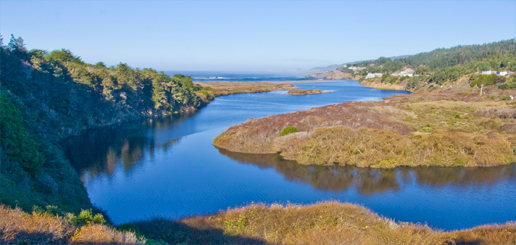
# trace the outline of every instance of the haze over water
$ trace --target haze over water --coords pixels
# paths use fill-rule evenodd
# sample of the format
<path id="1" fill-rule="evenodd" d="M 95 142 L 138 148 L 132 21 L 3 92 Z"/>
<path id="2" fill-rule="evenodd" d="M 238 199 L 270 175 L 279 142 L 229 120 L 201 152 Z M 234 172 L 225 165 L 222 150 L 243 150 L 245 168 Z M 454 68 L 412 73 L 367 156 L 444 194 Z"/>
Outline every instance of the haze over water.
<path id="1" fill-rule="evenodd" d="M 366 88 L 354 81 L 336 81 L 338 82 L 296 84 L 303 89 L 312 88 L 336 91 L 317 95 L 297 96 L 286 96 L 283 91 L 255 94 L 244 94 L 219 97 L 195 114 L 136 122 L 109 129 L 92 130 L 81 137 L 70 139 L 67 149 L 67 155 L 81 175 L 93 204 L 106 211 L 115 224 L 161 217 L 176 219 L 191 215 L 212 213 L 232 207 L 243 206 L 254 202 L 307 204 L 328 200 L 335 200 L 360 204 L 382 215 L 396 220 L 425 223 L 432 227 L 450 230 L 466 228 L 489 223 L 501 223 L 516 219 L 516 165 L 487 168 L 453 168 L 433 167 L 399 168 L 386 170 L 337 166 L 308 166 L 281 160 L 275 155 L 254 155 L 229 152 L 215 148 L 211 140 L 231 125 L 243 122 L 249 118 L 256 118 L 349 101 L 377 100 L 391 95 L 407 93 L 402 91 L 385 91 Z"/>

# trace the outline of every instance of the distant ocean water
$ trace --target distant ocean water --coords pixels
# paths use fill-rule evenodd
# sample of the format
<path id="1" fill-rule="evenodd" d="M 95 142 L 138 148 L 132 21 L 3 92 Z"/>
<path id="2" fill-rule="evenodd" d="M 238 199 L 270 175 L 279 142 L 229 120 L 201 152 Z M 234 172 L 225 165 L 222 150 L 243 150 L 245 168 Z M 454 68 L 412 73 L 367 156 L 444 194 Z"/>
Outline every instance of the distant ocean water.
<path id="1" fill-rule="evenodd" d="M 251 82 L 268 81 L 293 81 L 314 80 L 314 78 L 306 78 L 306 73 L 292 73 L 288 74 L 268 73 L 242 73 L 220 72 L 189 71 L 165 71 L 166 75 L 172 76 L 176 74 L 180 74 L 192 77 L 193 81 L 203 82 L 220 81 L 247 81 Z"/>

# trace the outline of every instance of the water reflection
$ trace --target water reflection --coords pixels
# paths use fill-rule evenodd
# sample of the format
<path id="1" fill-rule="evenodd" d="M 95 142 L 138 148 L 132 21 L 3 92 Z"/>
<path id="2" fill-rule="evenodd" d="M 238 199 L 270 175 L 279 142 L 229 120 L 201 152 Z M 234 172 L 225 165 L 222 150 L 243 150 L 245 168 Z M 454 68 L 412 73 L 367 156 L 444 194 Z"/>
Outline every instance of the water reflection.
<path id="1" fill-rule="evenodd" d="M 308 166 L 278 159 L 277 155 L 252 155 L 227 152 L 213 147 L 211 140 L 228 127 L 245 121 L 249 118 L 256 118 L 352 100 L 361 100 L 365 98 L 380 98 L 398 93 L 399 91 L 374 91 L 360 86 L 354 82 L 336 82 L 298 85 L 305 89 L 315 86 L 320 89 L 336 91 L 315 96 L 299 97 L 285 96 L 280 92 L 232 95 L 218 98 L 193 116 L 185 115 L 129 123 L 109 128 L 92 130 L 79 137 L 71 138 L 64 142 L 67 157 L 80 174 L 93 204 L 107 211 L 110 218 L 116 224 L 159 217 L 175 219 L 187 216 L 216 212 L 223 209 L 245 205 L 253 202 L 309 204 L 325 200 L 334 200 L 361 204 L 384 216 L 398 220 L 424 223 L 443 229 L 461 229 L 488 223 L 516 220 L 514 209 L 516 193 L 516 165 L 490 168 L 400 168 L 385 170 L 358 168 L 350 166 Z"/>
<path id="2" fill-rule="evenodd" d="M 333 165 L 329 166 L 307 165 L 298 164 L 294 161 L 283 160 L 278 154 L 251 154 L 230 152 L 224 149 L 219 149 L 220 153 L 229 157 L 243 164 L 252 164 L 264 168 L 272 168 L 283 175 L 288 181 L 297 181 L 308 184 L 320 190 L 327 190 L 337 192 L 342 192 L 346 191 L 350 188 L 355 188 L 359 193 L 367 195 L 389 191 L 396 191 L 405 186 L 415 183 L 421 186 L 427 185 L 432 187 L 449 186 L 493 185 L 500 181 L 512 179 L 516 179 L 516 164 L 493 167 L 478 167 L 474 168 L 454 167 L 400 167 L 393 169 L 381 169 L 361 168 L 353 166 L 343 166 Z"/>
<path id="3" fill-rule="evenodd" d="M 152 119 L 126 123 L 119 125 L 89 130 L 81 136 L 71 137 L 62 142 L 67 157 L 71 162 L 73 166 L 83 179 L 85 173 L 90 177 L 98 176 L 104 174 L 111 177 L 114 174 L 117 164 L 121 164 L 125 174 L 129 174 L 137 167 L 143 163 L 142 159 L 148 154 L 151 159 L 154 158 L 155 151 L 159 149 L 165 152 L 169 150 L 175 144 L 180 141 L 180 136 L 169 141 L 167 137 L 161 137 L 156 135 L 159 129 L 168 129 L 172 126 L 191 117 L 193 113 L 185 114 L 156 119 Z"/>

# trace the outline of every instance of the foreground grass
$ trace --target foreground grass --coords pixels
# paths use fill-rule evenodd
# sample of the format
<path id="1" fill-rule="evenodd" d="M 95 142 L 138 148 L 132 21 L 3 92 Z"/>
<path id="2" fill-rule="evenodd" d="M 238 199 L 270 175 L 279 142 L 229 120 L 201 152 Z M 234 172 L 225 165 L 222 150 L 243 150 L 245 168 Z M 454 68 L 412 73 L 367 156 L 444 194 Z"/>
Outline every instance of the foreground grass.
<path id="1" fill-rule="evenodd" d="M 48 213 L 40 213 L 34 212 L 31 214 L 24 212 L 20 208 L 12 209 L 6 206 L 0 205 L 0 244 L 96 244 L 128 244 L 145 243 L 145 240 L 137 238 L 134 232 L 126 231 L 119 231 L 112 227 L 106 225 L 90 222 L 81 226 L 77 226 L 71 223 L 68 219 Z"/>
<path id="2" fill-rule="evenodd" d="M 514 102 L 480 97 L 476 94 L 459 93 L 452 91 L 431 94 L 425 91 L 408 95 L 393 96 L 378 102 L 350 102 L 280 115 L 250 120 L 231 127 L 214 139 L 214 145 L 234 152 L 255 153 L 280 153 L 283 158 L 296 161 L 303 164 L 348 164 L 366 167 L 391 168 L 402 165 L 407 166 L 491 166 L 511 163 L 515 161 L 516 143 L 516 110 Z M 299 132 L 280 137 L 281 130 L 289 126 L 295 126 Z"/>
<path id="3" fill-rule="evenodd" d="M 161 243 L 180 244 L 514 244 L 516 237 L 516 223 L 507 223 L 503 225 L 487 225 L 465 230 L 446 232 L 433 229 L 425 225 L 394 221 L 380 216 L 361 206 L 345 203 L 325 202 L 311 205 L 270 205 L 256 204 L 220 212 L 214 215 L 198 216 L 175 220 L 158 219 L 122 225 L 126 231 L 121 231 L 105 225 L 97 224 L 87 224 L 81 227 L 73 226 L 63 218 L 49 214 L 25 213 L 20 210 L 0 206 L 0 243 L 25 244 L 134 244 L 159 241 Z M 149 240 L 137 239 L 136 234 L 149 238 Z"/>
<path id="4" fill-rule="evenodd" d="M 179 243 L 205 244 L 209 243 L 224 244 L 249 244 L 253 243 L 282 244 L 454 244 L 513 244 L 516 238 L 516 226 L 513 222 L 502 225 L 489 225 L 461 231 L 445 232 L 435 230 L 423 225 L 401 222 L 396 222 L 380 216 L 361 206 L 351 204 L 334 202 L 326 202 L 317 204 L 304 206 L 298 205 L 274 205 L 270 206 L 262 205 L 252 205 L 241 208 L 232 209 L 213 215 L 187 218 L 176 221 L 169 221 L 161 219 L 136 223 L 136 227 L 149 238 L 160 239 L 172 244 Z"/>

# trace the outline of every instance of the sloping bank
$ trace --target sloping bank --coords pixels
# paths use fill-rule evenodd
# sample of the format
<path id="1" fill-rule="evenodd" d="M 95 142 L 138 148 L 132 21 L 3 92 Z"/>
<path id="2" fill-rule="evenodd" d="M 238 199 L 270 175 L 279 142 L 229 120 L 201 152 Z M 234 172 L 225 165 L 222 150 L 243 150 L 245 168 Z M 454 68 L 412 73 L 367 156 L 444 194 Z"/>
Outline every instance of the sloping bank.
<path id="1" fill-rule="evenodd" d="M 0 76 L 2 83 L 0 90 L 0 126 L 1 130 L 0 191 L 0 203 L 30 211 L 35 206 L 44 207 L 51 204 L 65 211 L 77 213 L 83 209 L 93 208 L 89 200 L 85 189 L 78 175 L 64 155 L 59 142 L 67 137 L 79 134 L 90 128 L 99 127 L 145 118 L 174 114 L 197 109 L 201 106 L 201 99 L 194 93 L 201 88 L 196 87 L 189 78 L 181 75 L 169 76 L 151 69 L 134 69 L 123 63 L 108 68 L 101 62 L 94 64 L 87 64 L 67 50 L 59 50 L 48 52 L 41 50 L 26 50 L 22 39 L 13 37 L 8 45 L 0 45 Z"/>
<path id="2" fill-rule="evenodd" d="M 436 93 L 421 91 L 408 95 L 393 96 L 378 102 L 349 102 L 321 107 L 297 112 L 249 120 L 229 128 L 213 140 L 214 146 L 235 152 L 252 153 L 279 153 L 283 158 L 296 161 L 302 164 L 349 164 L 363 167 L 390 168 L 401 165 L 408 166 L 430 165 L 437 166 L 489 166 L 507 164 L 515 161 L 516 136 L 514 132 L 516 120 L 516 103 L 511 100 L 504 101 L 497 98 L 481 97 L 476 93 L 461 93 L 451 90 Z"/>
<path id="3" fill-rule="evenodd" d="M 269 206 L 256 204 L 220 212 L 212 215 L 190 217 L 178 220 L 157 219 L 122 225 L 117 228 L 93 222 L 78 224 L 68 217 L 64 218 L 47 213 L 38 213 L 28 214 L 16 209 L 7 208 L 0 205 L 0 214 L 3 218 L 0 222 L 0 243 L 75 244 L 134 244 L 138 243 L 157 244 L 320 244 L 513 244 L 516 238 L 516 224 L 510 222 L 500 225 L 486 225 L 464 230 L 445 232 L 423 225 L 404 222 L 397 222 L 381 216 L 362 206 L 345 203 L 325 202 L 311 205 L 273 205 Z"/>

